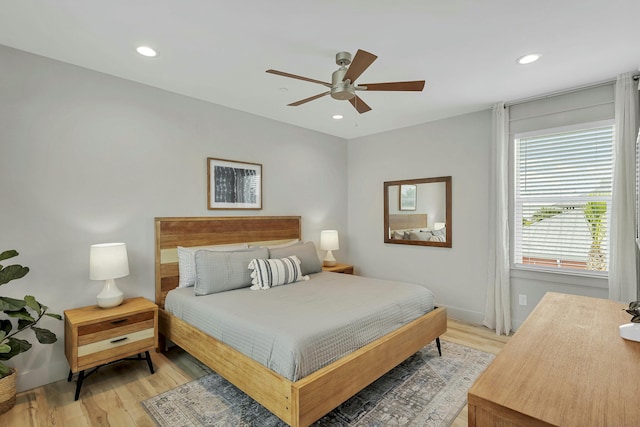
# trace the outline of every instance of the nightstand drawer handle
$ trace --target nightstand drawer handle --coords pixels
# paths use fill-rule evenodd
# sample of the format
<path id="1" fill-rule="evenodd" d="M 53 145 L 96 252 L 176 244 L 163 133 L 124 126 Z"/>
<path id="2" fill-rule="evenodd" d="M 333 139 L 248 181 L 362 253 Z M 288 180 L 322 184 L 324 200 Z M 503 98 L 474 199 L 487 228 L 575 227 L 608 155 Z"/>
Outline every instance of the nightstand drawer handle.
<path id="1" fill-rule="evenodd" d="M 121 337 L 123 338 L 116 339 L 111 341 L 111 343 L 115 343 L 123 341 L 127 339 L 129 337 Z"/>
<path id="2" fill-rule="evenodd" d="M 111 324 L 118 324 L 124 322 L 125 322 L 129 319 L 126 318 L 117 320 L 111 322 Z"/>

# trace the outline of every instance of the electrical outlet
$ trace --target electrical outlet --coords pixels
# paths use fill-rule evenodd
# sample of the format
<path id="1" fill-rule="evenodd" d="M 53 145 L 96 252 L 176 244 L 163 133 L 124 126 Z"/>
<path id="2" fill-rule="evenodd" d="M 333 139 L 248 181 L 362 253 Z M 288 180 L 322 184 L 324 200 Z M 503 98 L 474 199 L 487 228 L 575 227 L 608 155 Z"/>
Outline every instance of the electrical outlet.
<path id="1" fill-rule="evenodd" d="M 527 306 L 527 295 L 523 294 L 519 294 L 519 305 L 523 306 Z"/>

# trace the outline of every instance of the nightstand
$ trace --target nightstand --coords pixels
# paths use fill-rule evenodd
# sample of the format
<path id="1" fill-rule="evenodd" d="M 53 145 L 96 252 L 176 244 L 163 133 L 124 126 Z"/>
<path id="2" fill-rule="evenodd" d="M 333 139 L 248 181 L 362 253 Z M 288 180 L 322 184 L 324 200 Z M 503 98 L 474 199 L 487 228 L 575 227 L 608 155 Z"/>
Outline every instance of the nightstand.
<path id="1" fill-rule="evenodd" d="M 354 267 L 352 265 L 344 264 L 337 263 L 335 266 L 329 267 L 322 266 L 323 271 L 333 272 L 340 273 L 349 274 L 353 274 L 354 271 Z"/>
<path id="2" fill-rule="evenodd" d="M 84 378 L 97 370 L 100 366 L 122 360 L 146 360 L 150 371 L 153 375 L 154 371 L 149 352 L 158 346 L 158 306 L 143 297 L 125 299 L 120 306 L 105 309 L 96 305 L 64 311 L 65 323 L 65 352 L 70 368 L 68 381 L 71 381 L 73 374 L 79 372 L 75 395 L 77 401 Z M 85 369 L 96 368 L 86 374 Z M 135 359 L 127 358 L 136 355 Z M 144 359 L 141 353 L 145 353 Z"/>

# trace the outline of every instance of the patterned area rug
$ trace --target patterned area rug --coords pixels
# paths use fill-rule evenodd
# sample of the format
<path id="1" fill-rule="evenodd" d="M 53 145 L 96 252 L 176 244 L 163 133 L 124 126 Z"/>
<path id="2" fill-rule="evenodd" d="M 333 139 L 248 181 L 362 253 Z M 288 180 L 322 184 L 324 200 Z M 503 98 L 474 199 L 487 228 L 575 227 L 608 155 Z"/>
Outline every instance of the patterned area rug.
<path id="1" fill-rule="evenodd" d="M 494 355 L 453 343 L 442 341 L 442 357 L 438 356 L 435 343 L 428 345 L 314 424 L 314 426 L 387 426 L 391 425 L 432 426 L 449 426 L 466 404 L 468 390 L 475 380 L 493 359 Z M 284 423 L 237 388 L 214 372 L 198 379 L 142 402 L 143 406 L 160 427 L 185 426 L 234 426 L 285 427 Z"/>

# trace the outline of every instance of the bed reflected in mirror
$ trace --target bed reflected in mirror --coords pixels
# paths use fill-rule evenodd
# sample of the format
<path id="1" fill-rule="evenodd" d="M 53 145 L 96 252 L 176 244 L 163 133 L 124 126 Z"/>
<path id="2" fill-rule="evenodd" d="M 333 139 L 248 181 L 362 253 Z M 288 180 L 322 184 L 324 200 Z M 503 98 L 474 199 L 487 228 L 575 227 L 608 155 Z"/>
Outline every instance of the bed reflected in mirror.
<path id="1" fill-rule="evenodd" d="M 384 182 L 384 242 L 398 244 L 443 247 L 452 247 L 452 239 L 451 176 L 428 178 Z"/>

